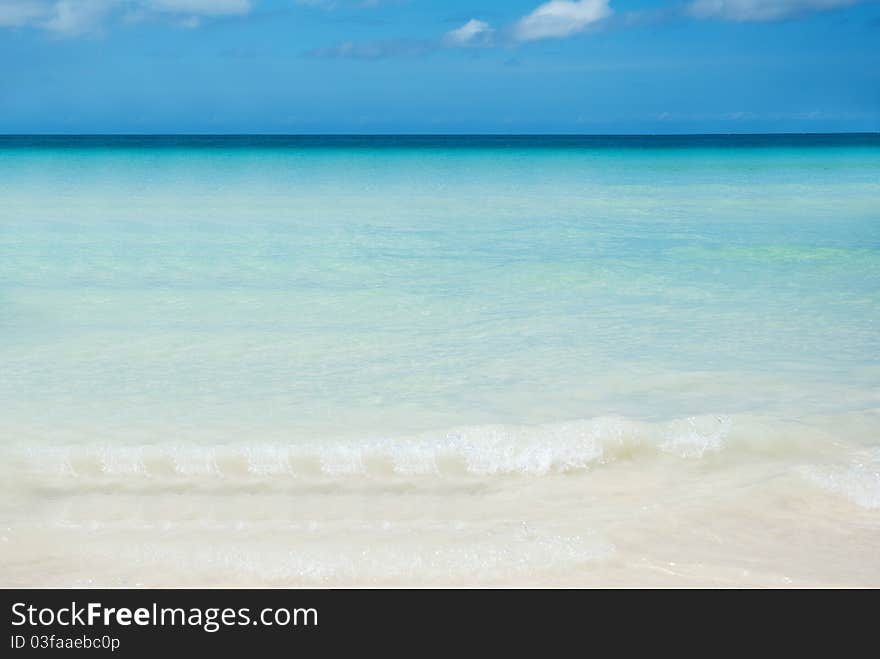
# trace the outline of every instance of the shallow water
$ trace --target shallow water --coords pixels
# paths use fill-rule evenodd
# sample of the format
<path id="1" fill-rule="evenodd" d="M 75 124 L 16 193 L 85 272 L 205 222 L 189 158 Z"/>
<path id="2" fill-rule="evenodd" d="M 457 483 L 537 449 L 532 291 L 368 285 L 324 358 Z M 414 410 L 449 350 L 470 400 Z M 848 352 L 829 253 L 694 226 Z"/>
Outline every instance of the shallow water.
<path id="1" fill-rule="evenodd" d="M 690 138 L 0 138 L 0 581 L 5 585 L 206 585 L 217 584 L 880 585 L 880 193 L 880 137 L 786 137 Z"/>

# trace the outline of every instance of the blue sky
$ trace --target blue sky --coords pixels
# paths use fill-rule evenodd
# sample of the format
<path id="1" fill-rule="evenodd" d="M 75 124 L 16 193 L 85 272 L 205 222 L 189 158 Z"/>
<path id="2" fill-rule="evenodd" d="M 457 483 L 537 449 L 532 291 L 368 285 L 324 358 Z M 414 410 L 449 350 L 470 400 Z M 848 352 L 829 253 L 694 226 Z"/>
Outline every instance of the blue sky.
<path id="1" fill-rule="evenodd" d="M 618 133 L 880 131 L 880 2 L 873 0 L 535 0 L 129 0 L 0 0 L 0 133 L 48 132 L 469 133 Z"/>

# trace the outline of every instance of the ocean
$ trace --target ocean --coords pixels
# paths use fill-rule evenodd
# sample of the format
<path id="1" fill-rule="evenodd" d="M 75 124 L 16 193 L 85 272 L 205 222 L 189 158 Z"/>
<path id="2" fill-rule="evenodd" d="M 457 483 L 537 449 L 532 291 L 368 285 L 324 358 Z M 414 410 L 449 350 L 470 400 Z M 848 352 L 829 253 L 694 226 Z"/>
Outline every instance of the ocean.
<path id="1" fill-rule="evenodd" d="M 0 137 L 0 586 L 389 586 L 880 586 L 880 135 L 844 135 L 544 137 L 316 136 Z"/>

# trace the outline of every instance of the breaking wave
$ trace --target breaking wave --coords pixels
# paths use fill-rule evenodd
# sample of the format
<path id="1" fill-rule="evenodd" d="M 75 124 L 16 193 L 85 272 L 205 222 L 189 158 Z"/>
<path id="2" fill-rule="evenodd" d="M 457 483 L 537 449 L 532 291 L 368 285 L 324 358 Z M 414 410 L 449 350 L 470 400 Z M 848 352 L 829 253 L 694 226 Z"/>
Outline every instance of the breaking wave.
<path id="1" fill-rule="evenodd" d="M 255 442 L 212 446 L 165 444 L 135 446 L 105 445 L 73 445 L 61 447 L 21 447 L 5 460 L 27 473 L 47 476 L 153 478 L 243 478 L 285 476 L 305 478 L 342 478 L 353 476 L 473 475 L 478 476 L 514 475 L 535 476 L 586 470 L 613 462 L 665 455 L 686 459 L 701 459 L 733 446 L 762 450 L 795 450 L 816 436 L 799 425 L 763 425 L 747 418 L 710 415 L 689 417 L 662 423 L 648 423 L 615 416 L 540 425 L 491 425 L 469 426 L 403 438 L 375 438 L 360 440 L 295 441 L 287 444 Z"/>
<path id="2" fill-rule="evenodd" d="M 880 509 L 880 449 L 865 451 L 842 464 L 821 466 L 813 465 L 804 466 L 800 470 L 801 474 L 809 480 L 827 491 L 841 495 L 862 508 L 871 509 Z"/>

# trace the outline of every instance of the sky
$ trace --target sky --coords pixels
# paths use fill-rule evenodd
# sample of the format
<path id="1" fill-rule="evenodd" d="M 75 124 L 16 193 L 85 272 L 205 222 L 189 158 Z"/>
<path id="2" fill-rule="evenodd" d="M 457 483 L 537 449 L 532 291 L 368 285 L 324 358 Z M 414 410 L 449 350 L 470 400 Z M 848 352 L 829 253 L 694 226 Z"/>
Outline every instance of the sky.
<path id="1" fill-rule="evenodd" d="M 880 130 L 880 0 L 859 0 L 432 0 L 0 0 L 0 133 L 582 133 L 843 132 Z"/>

